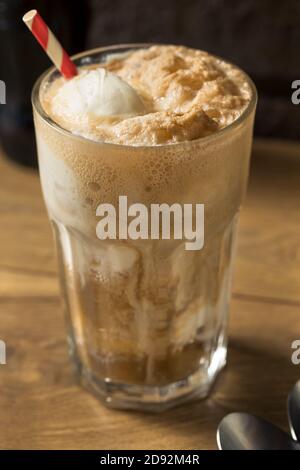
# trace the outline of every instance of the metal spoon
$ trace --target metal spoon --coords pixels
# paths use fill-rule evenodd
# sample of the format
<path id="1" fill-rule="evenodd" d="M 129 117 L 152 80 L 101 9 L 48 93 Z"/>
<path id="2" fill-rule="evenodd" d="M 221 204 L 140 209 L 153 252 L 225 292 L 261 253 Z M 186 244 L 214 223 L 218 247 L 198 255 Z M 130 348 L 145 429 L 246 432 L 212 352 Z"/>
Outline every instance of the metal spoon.
<path id="1" fill-rule="evenodd" d="M 232 413 L 223 418 L 218 428 L 217 435 L 217 441 L 219 449 L 224 450 L 300 450 L 300 444 L 296 442 L 286 433 L 279 428 L 264 420 L 246 413 Z"/>
<path id="2" fill-rule="evenodd" d="M 288 413 L 289 421 L 292 437 L 300 442 L 300 381 L 298 381 L 293 388 L 290 393 L 288 397 Z"/>

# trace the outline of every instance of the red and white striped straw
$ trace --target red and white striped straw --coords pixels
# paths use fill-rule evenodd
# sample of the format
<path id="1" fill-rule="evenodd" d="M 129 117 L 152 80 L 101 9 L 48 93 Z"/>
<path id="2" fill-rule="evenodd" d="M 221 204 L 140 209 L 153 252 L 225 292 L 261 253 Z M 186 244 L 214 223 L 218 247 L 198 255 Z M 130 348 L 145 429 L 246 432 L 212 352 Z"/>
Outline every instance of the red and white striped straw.
<path id="1" fill-rule="evenodd" d="M 32 33 L 43 48 L 54 64 L 66 79 L 69 79 L 77 75 L 77 70 L 75 65 L 54 35 L 50 29 L 43 20 L 37 11 L 38 10 L 31 10 L 23 16 L 23 20 Z"/>

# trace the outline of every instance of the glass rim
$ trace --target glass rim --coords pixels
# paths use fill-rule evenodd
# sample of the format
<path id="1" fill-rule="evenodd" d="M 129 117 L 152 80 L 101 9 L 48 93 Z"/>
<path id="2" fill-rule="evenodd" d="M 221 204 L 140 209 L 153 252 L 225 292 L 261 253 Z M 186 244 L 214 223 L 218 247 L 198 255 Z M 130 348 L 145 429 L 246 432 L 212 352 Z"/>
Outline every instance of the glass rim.
<path id="1" fill-rule="evenodd" d="M 247 106 L 238 118 L 233 121 L 232 123 L 216 132 L 204 137 L 200 137 L 196 139 L 179 142 L 147 145 L 131 144 L 122 144 L 111 142 L 99 141 L 73 133 L 61 126 L 50 117 L 44 109 L 40 100 L 40 88 L 45 79 L 58 71 L 56 67 L 52 66 L 39 76 L 32 89 L 31 98 L 33 108 L 47 125 L 65 136 L 72 137 L 80 141 L 87 142 L 97 145 L 120 148 L 145 150 L 156 148 L 174 148 L 178 149 L 199 144 L 207 144 L 216 140 L 233 131 L 245 122 L 255 109 L 257 102 L 257 90 L 255 85 L 251 78 L 241 68 L 219 56 L 208 53 L 213 57 L 229 65 L 240 71 L 247 81 L 250 87 L 252 95 L 250 100 Z M 123 49 L 131 49 L 147 48 L 156 45 L 167 45 L 163 43 L 124 43 L 94 48 L 71 56 L 72 60 L 76 62 L 80 59 L 102 53 Z"/>

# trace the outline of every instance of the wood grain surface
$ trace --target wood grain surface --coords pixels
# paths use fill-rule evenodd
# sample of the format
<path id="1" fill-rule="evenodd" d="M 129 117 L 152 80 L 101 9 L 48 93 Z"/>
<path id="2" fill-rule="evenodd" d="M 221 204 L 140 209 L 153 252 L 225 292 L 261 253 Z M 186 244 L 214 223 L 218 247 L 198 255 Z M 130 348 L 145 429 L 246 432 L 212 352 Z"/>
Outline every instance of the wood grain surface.
<path id="1" fill-rule="evenodd" d="M 7 365 L 0 365 L 0 449 L 216 449 L 215 433 L 218 423 L 227 412 L 242 410 L 260 415 L 287 429 L 286 398 L 288 391 L 300 376 L 300 367 L 291 363 L 291 342 L 300 338 L 300 146 L 257 141 L 254 151 L 249 188 L 241 219 L 231 310 L 229 359 L 227 367 L 218 380 L 210 397 L 158 415 L 109 410 L 78 385 L 72 371 L 67 354 L 64 323 L 60 302 L 52 237 L 43 202 L 37 173 L 8 162 L 4 157 L 0 157 L 0 338 L 7 343 Z"/>

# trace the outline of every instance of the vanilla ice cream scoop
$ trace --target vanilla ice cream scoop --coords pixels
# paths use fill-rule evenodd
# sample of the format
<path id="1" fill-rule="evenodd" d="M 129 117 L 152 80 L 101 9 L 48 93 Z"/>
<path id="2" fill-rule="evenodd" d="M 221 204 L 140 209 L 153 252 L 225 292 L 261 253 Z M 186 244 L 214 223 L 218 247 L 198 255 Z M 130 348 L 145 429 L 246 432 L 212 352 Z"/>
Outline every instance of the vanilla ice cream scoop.
<path id="1" fill-rule="evenodd" d="M 135 90 L 127 83 L 114 73 L 110 72 L 103 68 L 98 68 L 93 70 L 85 70 L 78 75 L 64 83 L 59 89 L 52 102 L 53 110 L 61 116 L 69 116 L 74 118 L 74 116 L 93 115 L 98 117 L 103 116 L 125 115 L 129 114 L 136 115 L 144 113 L 145 109 L 143 102 Z"/>

